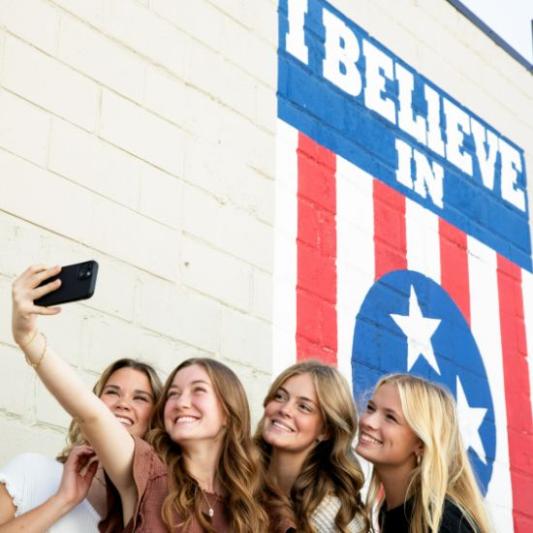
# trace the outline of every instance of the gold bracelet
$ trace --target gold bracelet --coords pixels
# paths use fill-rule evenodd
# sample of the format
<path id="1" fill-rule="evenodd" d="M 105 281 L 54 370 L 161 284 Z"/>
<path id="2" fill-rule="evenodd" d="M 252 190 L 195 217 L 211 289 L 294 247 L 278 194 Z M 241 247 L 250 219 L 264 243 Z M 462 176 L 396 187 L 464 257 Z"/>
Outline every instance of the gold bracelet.
<path id="1" fill-rule="evenodd" d="M 34 340 L 38 334 L 39 332 L 40 331 L 36 328 L 34 331 L 34 332 L 29 341 L 28 341 L 23 344 L 18 345 L 23 349 L 30 345 Z"/>
<path id="2" fill-rule="evenodd" d="M 41 332 L 40 333 L 44 340 L 44 347 L 42 352 L 37 362 L 35 362 L 31 361 L 26 353 L 25 354 L 25 358 L 27 363 L 35 370 L 37 370 L 41 363 L 47 351 L 47 338 L 45 334 Z"/>

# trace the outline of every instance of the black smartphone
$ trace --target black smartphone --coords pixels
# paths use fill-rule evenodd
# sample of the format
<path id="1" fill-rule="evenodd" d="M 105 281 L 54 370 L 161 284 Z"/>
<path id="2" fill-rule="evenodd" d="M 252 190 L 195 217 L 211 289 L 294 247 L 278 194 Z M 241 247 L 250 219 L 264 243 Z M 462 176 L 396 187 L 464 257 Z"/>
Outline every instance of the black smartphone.
<path id="1" fill-rule="evenodd" d="M 39 286 L 45 285 L 59 278 L 61 282 L 60 288 L 34 301 L 34 304 L 40 306 L 51 306 L 90 298 L 94 294 L 98 270 L 98 263 L 93 260 L 90 261 L 64 266 L 59 274 L 43 281 Z"/>

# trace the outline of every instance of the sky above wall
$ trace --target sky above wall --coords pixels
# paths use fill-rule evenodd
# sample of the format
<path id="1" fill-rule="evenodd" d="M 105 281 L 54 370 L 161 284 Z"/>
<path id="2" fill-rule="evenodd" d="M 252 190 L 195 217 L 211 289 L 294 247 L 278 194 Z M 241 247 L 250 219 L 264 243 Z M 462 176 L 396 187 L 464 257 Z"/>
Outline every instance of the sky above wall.
<path id="1" fill-rule="evenodd" d="M 531 64 L 533 64 L 533 31 L 532 27 L 533 11 L 533 0 L 461 0 L 461 3 L 464 5 L 478 17 Z"/>

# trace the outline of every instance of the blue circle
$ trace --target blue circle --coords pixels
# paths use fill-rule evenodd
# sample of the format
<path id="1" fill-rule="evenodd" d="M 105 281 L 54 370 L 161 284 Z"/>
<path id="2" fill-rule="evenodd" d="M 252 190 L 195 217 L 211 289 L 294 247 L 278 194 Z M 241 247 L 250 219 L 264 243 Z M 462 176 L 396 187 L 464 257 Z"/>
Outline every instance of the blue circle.
<path id="1" fill-rule="evenodd" d="M 496 451 L 496 437 L 493 401 L 483 360 L 469 326 L 458 307 L 444 289 L 431 279 L 417 272 L 403 270 L 389 273 L 378 280 L 368 292 L 357 316 L 352 349 L 352 377 L 355 396 L 360 399 L 370 394 L 379 378 L 388 373 L 411 373 L 442 384 L 457 398 L 457 382 L 459 378 L 470 407 L 487 409 L 478 431 L 486 457 L 480 457 L 472 448 L 468 448 L 468 455 L 478 479 L 481 490 L 485 495 L 492 475 Z M 441 320 L 431 338 L 431 343 L 440 374 L 422 355 L 415 359 L 412 368 L 408 370 L 408 344 L 406 335 L 390 314 L 409 316 L 411 290 L 415 292 L 423 317 Z"/>

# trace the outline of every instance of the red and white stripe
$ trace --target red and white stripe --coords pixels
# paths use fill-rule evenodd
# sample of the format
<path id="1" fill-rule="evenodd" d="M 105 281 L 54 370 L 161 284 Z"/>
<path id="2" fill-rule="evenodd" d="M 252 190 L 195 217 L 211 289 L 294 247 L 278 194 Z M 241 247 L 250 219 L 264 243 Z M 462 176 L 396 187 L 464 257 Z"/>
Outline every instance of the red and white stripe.
<path id="1" fill-rule="evenodd" d="M 496 419 L 497 445 L 493 474 L 486 498 L 496 531 L 532 532 L 530 500 L 533 489 L 533 399 L 530 386 L 533 381 L 533 364 L 527 364 L 527 344 L 533 351 L 533 276 L 422 207 L 279 120 L 278 124 L 274 293 L 274 344 L 273 369 L 275 373 L 297 360 L 314 357 L 337 365 L 351 382 L 351 356 L 356 314 L 374 281 L 390 271 L 406 268 L 420 272 L 440 284 L 455 301 L 468 323 L 483 357 L 492 392 Z"/>

